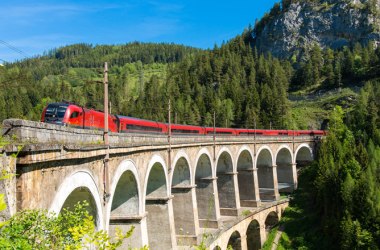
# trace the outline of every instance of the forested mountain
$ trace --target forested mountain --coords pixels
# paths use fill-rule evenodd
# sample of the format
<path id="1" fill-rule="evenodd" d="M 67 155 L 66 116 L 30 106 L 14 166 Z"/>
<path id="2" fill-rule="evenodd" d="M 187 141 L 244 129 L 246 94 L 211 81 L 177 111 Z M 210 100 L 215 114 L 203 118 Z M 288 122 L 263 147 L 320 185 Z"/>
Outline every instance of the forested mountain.
<path id="1" fill-rule="evenodd" d="M 256 22 L 251 41 L 258 49 L 258 51 L 266 53 L 271 52 L 275 57 L 283 58 L 302 57 L 312 46 L 317 45 L 323 48 L 341 49 L 345 46 L 352 46 L 358 42 L 363 46 L 367 46 L 369 42 L 375 42 L 377 45 L 380 41 L 380 0 L 283 0 L 279 3 L 275 4 L 271 10 L 260 20 Z"/>
<path id="2" fill-rule="evenodd" d="M 46 56 L 30 59 L 0 67 L 0 85 L 2 89 L 0 96 L 0 120 L 12 117 L 38 120 L 44 105 L 48 102 L 67 100 L 92 108 L 102 109 L 103 87 L 99 82 L 102 78 L 102 68 L 104 61 L 109 61 L 110 83 L 110 99 L 113 113 L 128 115 L 166 122 L 168 101 L 169 97 L 173 105 L 173 121 L 187 124 L 212 125 L 212 117 L 215 110 L 217 126 L 238 127 L 253 127 L 264 128 L 319 128 L 325 115 L 317 117 L 315 121 L 305 124 L 302 115 L 294 112 L 290 108 L 292 104 L 288 99 L 288 90 L 306 90 L 310 93 L 317 93 L 321 90 L 339 88 L 369 81 L 378 81 L 380 70 L 380 50 L 372 42 L 366 47 L 357 44 L 351 48 L 345 46 L 342 50 L 322 49 L 316 44 L 301 61 L 279 60 L 270 55 L 261 54 L 250 46 L 250 36 L 251 30 L 247 29 L 244 33 L 222 45 L 211 50 L 201 50 L 175 45 L 134 43 L 122 46 L 94 46 L 82 44 L 68 46 L 49 52 Z"/>
<path id="3" fill-rule="evenodd" d="M 298 190 L 309 205 L 302 208 L 301 218 L 314 222 L 302 235 L 298 235 L 287 245 L 293 249 L 335 248 L 346 249 L 376 249 L 380 244 L 380 129 L 380 55 L 378 25 L 379 1 L 349 0 L 342 1 L 324 0 L 282 0 L 261 20 L 228 42 L 209 50 L 204 50 L 173 44 L 131 43 L 124 45 L 101 45 L 77 44 L 55 49 L 42 56 L 0 66 L 0 121 L 9 118 L 39 120 L 43 108 L 47 103 L 65 100 L 72 101 L 84 106 L 101 110 L 103 105 L 102 67 L 106 60 L 109 64 L 109 90 L 112 113 L 120 114 L 166 122 L 169 99 L 172 104 L 172 121 L 177 123 L 212 126 L 215 111 L 217 126 L 228 127 L 303 129 L 313 128 L 318 129 L 324 119 L 329 119 L 330 133 L 322 145 L 315 164 L 309 171 L 308 188 Z M 342 105 L 343 109 L 334 105 Z"/>
<path id="4" fill-rule="evenodd" d="M 292 200 L 290 209 L 286 210 L 283 222 L 285 230 L 279 244 L 279 249 L 379 249 L 380 243 L 380 124 L 379 120 L 380 110 L 380 85 L 368 83 L 360 92 L 358 100 L 352 111 L 348 112 L 337 106 L 330 115 L 329 133 L 322 143 L 317 155 L 317 159 L 310 167 L 300 170 L 299 187 Z"/>

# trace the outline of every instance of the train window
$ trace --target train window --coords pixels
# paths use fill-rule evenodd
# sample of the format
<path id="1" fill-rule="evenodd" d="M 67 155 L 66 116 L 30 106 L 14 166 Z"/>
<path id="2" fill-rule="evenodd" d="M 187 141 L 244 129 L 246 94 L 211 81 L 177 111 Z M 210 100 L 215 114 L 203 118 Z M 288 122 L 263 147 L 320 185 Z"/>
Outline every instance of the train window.
<path id="1" fill-rule="evenodd" d="M 127 125 L 127 129 L 130 130 L 143 131 L 158 132 L 162 132 L 162 129 L 161 128 L 151 127 L 135 125 Z"/>
<path id="2" fill-rule="evenodd" d="M 63 108 L 59 107 L 57 111 L 57 115 L 59 118 L 63 118 L 65 114 L 66 110 L 66 108 Z"/>
<path id="3" fill-rule="evenodd" d="M 201 133 L 197 130 L 187 130 L 175 129 L 170 130 L 174 133 L 194 133 L 198 134 Z"/>
<path id="4" fill-rule="evenodd" d="M 75 111 L 71 114 L 70 118 L 77 118 L 79 116 L 79 112 Z"/>
<path id="5" fill-rule="evenodd" d="M 232 132 L 219 132 L 217 130 L 215 134 L 232 134 Z M 208 131 L 207 135 L 208 134 L 212 134 L 215 132 L 211 131 Z"/>
<path id="6" fill-rule="evenodd" d="M 45 117 L 54 117 L 63 118 L 65 114 L 67 107 L 67 106 L 49 105 L 46 110 L 46 111 Z"/>

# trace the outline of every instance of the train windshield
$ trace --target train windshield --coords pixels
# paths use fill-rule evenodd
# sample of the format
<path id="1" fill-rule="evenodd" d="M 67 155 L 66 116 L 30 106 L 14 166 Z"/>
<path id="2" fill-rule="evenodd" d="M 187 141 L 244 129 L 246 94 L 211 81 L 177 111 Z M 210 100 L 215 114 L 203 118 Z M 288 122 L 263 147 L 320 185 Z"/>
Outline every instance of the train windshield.
<path id="1" fill-rule="evenodd" d="M 68 105 L 66 104 L 49 104 L 46 110 L 45 117 L 45 122 L 50 123 L 62 124 L 62 121 L 66 112 Z"/>

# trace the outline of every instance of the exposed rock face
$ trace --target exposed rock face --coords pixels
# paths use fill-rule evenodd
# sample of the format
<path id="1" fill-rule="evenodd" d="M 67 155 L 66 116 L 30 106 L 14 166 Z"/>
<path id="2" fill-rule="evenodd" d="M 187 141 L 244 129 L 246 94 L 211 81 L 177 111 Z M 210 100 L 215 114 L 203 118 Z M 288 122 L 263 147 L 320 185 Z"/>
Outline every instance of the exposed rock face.
<path id="1" fill-rule="evenodd" d="M 290 4 L 286 10 L 282 10 L 278 15 L 269 20 L 261 31 L 257 34 L 253 34 L 253 42 L 257 47 L 260 52 L 271 52 L 274 56 L 282 58 L 289 58 L 293 56 L 298 56 L 302 49 L 307 49 L 315 44 L 319 44 L 322 48 L 329 47 L 335 49 L 358 42 L 362 44 L 366 44 L 370 41 L 374 41 L 376 45 L 380 45 L 380 0 L 327 0 L 320 3 L 306 3 L 302 1 Z"/>

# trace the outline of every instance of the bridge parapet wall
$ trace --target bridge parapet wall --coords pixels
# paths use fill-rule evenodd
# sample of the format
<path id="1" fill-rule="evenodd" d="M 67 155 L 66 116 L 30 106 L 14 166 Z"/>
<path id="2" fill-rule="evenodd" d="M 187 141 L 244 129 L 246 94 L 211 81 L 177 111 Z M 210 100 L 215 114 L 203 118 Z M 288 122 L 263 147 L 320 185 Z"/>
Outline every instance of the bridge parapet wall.
<path id="1" fill-rule="evenodd" d="M 35 144 L 57 144 L 70 145 L 74 144 L 85 145 L 101 145 L 103 142 L 103 131 L 87 130 L 61 126 L 52 124 L 16 119 L 8 119 L 3 122 L 3 128 L 2 135 L 12 137 L 20 142 Z M 288 136 L 239 136 L 217 135 L 214 142 L 213 135 L 172 135 L 171 142 L 172 145 L 194 144 L 192 143 L 219 144 L 244 143 L 255 141 L 257 143 L 269 143 L 299 141 L 314 141 L 314 136 L 299 136 L 295 138 Z M 123 133 L 110 133 L 109 138 L 110 144 L 114 146 L 132 147 L 143 146 L 168 145 L 168 135 L 153 134 Z"/>

